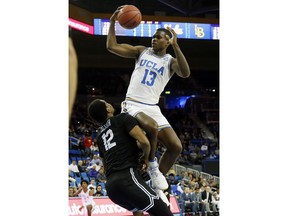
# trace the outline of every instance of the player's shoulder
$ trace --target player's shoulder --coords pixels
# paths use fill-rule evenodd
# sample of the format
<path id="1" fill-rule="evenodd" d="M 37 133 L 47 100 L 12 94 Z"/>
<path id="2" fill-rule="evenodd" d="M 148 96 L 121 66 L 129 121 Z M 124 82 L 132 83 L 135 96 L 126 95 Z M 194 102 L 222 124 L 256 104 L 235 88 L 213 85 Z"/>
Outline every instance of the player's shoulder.
<path id="1" fill-rule="evenodd" d="M 142 56 L 142 54 L 146 49 L 147 51 L 147 47 L 145 46 L 139 45 L 134 47 L 138 50 L 138 58 L 141 54 Z"/>
<path id="2" fill-rule="evenodd" d="M 140 53 L 144 51 L 144 50 L 148 48 L 146 46 L 138 45 L 134 47 L 136 47 L 136 50 L 137 48 Z"/>

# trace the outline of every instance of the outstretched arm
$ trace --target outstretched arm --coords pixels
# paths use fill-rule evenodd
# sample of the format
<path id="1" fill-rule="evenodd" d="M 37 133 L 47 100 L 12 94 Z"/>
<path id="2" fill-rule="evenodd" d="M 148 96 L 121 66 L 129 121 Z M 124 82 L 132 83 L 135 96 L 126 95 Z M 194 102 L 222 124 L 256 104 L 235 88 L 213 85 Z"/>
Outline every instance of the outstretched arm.
<path id="1" fill-rule="evenodd" d="M 183 78 L 188 78 L 190 75 L 190 69 L 186 59 L 181 50 L 177 42 L 177 35 L 175 31 L 172 28 L 168 27 L 167 28 L 173 35 L 173 37 L 169 39 L 169 41 L 171 45 L 172 46 L 176 56 L 176 58 L 172 59 L 171 65 L 172 71 L 172 72 L 176 72 L 177 75 Z"/>
<path id="2" fill-rule="evenodd" d="M 75 193 L 74 192 L 72 196 L 76 196 L 77 195 L 82 191 L 82 187 L 80 187 Z"/>
<path id="3" fill-rule="evenodd" d="M 137 58 L 140 54 L 145 48 L 144 46 L 134 46 L 127 44 L 118 44 L 117 41 L 115 33 L 115 22 L 117 18 L 117 16 L 120 11 L 124 6 L 121 6 L 117 8 L 117 9 L 110 18 L 110 24 L 108 34 L 107 36 L 106 47 L 110 52 L 125 58 Z"/>
<path id="4" fill-rule="evenodd" d="M 72 111 L 75 100 L 77 90 L 78 74 L 78 61 L 77 56 L 73 43 L 72 39 L 69 36 L 69 118 L 71 118 Z"/>

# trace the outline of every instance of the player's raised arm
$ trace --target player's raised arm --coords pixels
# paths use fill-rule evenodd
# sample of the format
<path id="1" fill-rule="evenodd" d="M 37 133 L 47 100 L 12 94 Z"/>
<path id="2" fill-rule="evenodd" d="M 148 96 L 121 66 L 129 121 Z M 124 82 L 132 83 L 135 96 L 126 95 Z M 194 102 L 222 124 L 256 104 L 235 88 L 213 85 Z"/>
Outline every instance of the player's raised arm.
<path id="1" fill-rule="evenodd" d="M 173 72 L 176 72 L 177 75 L 183 78 L 188 78 L 190 75 L 190 69 L 187 61 L 179 46 L 177 42 L 177 35 L 175 31 L 172 28 L 168 27 L 167 28 L 173 35 L 173 37 L 169 39 L 169 41 L 173 49 L 176 56 L 172 61 L 171 67 Z"/>
<path id="2" fill-rule="evenodd" d="M 137 58 L 140 54 L 145 48 L 144 46 L 134 46 L 127 44 L 118 44 L 117 41 L 115 33 L 115 22 L 117 18 L 117 15 L 120 11 L 123 6 L 121 6 L 117 8 L 117 9 L 110 18 L 110 24 L 108 34 L 107 36 L 106 47 L 110 52 L 125 58 Z"/>

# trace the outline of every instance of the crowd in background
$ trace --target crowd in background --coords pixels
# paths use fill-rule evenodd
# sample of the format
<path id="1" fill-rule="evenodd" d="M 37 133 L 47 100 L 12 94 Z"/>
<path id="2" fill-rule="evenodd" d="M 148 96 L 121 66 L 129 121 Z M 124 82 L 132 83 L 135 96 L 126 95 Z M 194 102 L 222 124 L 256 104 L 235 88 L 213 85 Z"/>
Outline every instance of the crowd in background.
<path id="1" fill-rule="evenodd" d="M 106 178 L 104 172 L 103 162 L 99 156 L 99 149 L 96 140 L 96 135 L 97 125 L 90 121 L 86 113 L 86 106 L 80 103 L 76 105 L 74 109 L 78 110 L 72 116 L 69 128 L 69 197 L 77 190 L 80 185 L 81 179 L 85 179 L 90 183 L 89 187 L 94 187 L 94 196 L 106 196 L 106 192 L 105 188 Z M 204 159 L 216 160 L 219 159 L 219 145 L 218 141 L 219 133 L 219 124 L 214 122 L 206 125 L 216 138 L 214 141 L 208 140 L 204 130 L 197 126 L 187 113 L 184 108 L 176 108 L 171 110 L 165 109 L 161 110 L 171 124 L 181 141 L 183 146 L 183 150 L 175 163 L 184 166 L 201 165 Z M 207 213 L 218 212 L 219 208 L 219 184 L 212 179 L 206 179 L 201 176 L 195 176 L 195 174 L 187 172 L 183 172 L 177 175 L 173 169 L 166 176 L 170 186 L 168 193 L 175 195 L 183 212 L 190 212 L 192 215 L 198 212 L 203 214 Z M 156 155 L 159 159 L 165 150 L 164 146 L 159 144 Z M 76 152 L 79 154 L 72 154 Z"/>

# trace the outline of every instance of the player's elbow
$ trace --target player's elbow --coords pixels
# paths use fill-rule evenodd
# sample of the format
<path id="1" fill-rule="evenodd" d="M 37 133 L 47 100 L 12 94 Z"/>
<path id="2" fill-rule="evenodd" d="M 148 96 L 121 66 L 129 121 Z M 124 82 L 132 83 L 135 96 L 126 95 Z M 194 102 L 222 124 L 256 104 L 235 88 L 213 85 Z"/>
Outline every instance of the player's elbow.
<path id="1" fill-rule="evenodd" d="M 106 49 L 111 52 L 112 51 L 112 47 L 111 43 L 107 42 L 106 45 Z"/>
<path id="2" fill-rule="evenodd" d="M 106 43 L 106 47 L 108 51 L 112 52 L 115 46 L 115 42 L 114 42 L 111 40 L 107 40 Z"/>
<path id="3" fill-rule="evenodd" d="M 181 77 L 185 78 L 189 78 L 190 76 L 190 74 L 186 74 Z"/>
<path id="4" fill-rule="evenodd" d="M 182 74 L 182 78 L 189 78 L 190 76 L 190 70 L 186 71 L 183 73 Z"/>

